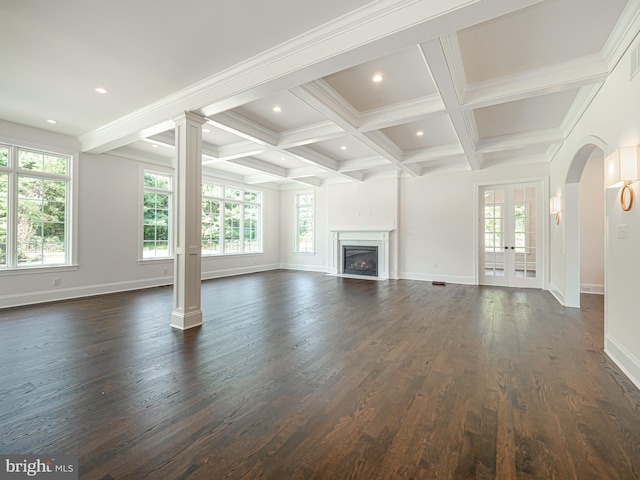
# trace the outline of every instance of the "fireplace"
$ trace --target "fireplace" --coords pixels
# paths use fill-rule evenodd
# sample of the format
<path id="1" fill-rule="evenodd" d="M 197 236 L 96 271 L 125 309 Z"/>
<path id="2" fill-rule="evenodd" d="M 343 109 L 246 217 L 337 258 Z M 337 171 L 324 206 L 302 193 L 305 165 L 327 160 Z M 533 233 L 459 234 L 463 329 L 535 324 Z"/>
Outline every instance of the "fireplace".
<path id="1" fill-rule="evenodd" d="M 394 229 L 370 230 L 337 230 L 331 230 L 331 253 L 327 274 L 332 275 L 352 277 L 378 281 L 390 279 L 390 234 Z M 358 254 L 357 258 L 353 253 Z"/>
<path id="2" fill-rule="evenodd" d="M 378 277 L 378 246 L 343 245 L 343 274 L 362 275 Z"/>

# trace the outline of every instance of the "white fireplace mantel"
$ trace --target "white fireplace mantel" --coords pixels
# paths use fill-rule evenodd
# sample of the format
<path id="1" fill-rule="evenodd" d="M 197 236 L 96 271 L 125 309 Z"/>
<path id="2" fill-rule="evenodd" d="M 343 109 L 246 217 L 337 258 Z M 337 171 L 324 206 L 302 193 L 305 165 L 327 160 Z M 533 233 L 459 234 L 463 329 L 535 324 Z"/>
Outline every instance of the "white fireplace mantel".
<path id="1" fill-rule="evenodd" d="M 386 280 L 390 278 L 389 260 L 390 256 L 389 236 L 393 229 L 387 230 L 331 230 L 331 251 L 329 269 L 329 275 L 377 280 Z M 378 246 L 378 277 L 354 275 L 347 275 L 343 273 L 343 245 L 352 246 Z"/>

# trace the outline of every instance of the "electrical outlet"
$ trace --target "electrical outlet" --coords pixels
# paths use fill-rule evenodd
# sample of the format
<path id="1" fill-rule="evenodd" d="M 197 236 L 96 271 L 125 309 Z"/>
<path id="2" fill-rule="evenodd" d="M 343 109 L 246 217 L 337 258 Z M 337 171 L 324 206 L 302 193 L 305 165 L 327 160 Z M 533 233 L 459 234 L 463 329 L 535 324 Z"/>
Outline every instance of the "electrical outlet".
<path id="1" fill-rule="evenodd" d="M 434 263 L 433 266 L 433 268 L 437 269 L 438 267 L 438 263 Z"/>
<path id="2" fill-rule="evenodd" d="M 59 278 L 53 278 L 52 285 L 55 286 L 60 286 L 61 283 L 61 279 Z"/>
<path id="3" fill-rule="evenodd" d="M 165 276 L 166 275 L 168 274 L 168 268 L 164 268 L 163 272 Z"/>

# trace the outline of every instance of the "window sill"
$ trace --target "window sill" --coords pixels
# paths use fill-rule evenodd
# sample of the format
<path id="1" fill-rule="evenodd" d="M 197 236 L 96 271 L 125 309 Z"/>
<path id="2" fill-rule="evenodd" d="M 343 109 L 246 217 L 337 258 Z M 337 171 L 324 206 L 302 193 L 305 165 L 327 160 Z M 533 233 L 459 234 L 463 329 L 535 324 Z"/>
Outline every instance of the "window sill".
<path id="1" fill-rule="evenodd" d="M 171 257 L 164 257 L 162 258 L 155 258 L 139 259 L 138 262 L 139 265 L 148 264 L 146 265 L 153 264 L 161 264 L 168 263 L 173 264 L 175 258 Z"/>
<path id="2" fill-rule="evenodd" d="M 48 273 L 55 271 L 55 272 L 76 271 L 79 269 L 79 265 L 76 264 L 72 265 L 60 265 L 24 267 L 8 268 L 4 268 L 0 269 L 0 276 L 29 275 Z"/>
<path id="3" fill-rule="evenodd" d="M 318 253 L 316 252 L 308 252 L 295 251 L 291 252 L 297 255 L 310 256 L 314 256 Z"/>

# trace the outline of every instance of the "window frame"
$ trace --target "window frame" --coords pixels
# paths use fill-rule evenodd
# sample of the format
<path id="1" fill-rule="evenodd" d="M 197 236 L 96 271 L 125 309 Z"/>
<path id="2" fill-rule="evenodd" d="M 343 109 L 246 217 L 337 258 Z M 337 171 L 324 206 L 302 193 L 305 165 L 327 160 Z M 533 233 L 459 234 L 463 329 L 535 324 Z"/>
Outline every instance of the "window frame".
<path id="1" fill-rule="evenodd" d="M 139 202 L 140 208 L 139 232 L 138 251 L 139 262 L 165 261 L 174 259 L 174 221 L 175 183 L 175 175 L 173 169 L 166 168 L 154 165 L 150 166 L 140 165 L 140 198 Z M 144 257 L 145 227 L 145 192 L 169 194 L 168 207 L 168 256 L 163 256 Z M 169 177 L 170 181 L 170 189 L 161 189 L 145 186 L 145 176 L 147 173 L 156 175 Z"/>
<path id="2" fill-rule="evenodd" d="M 264 243 L 263 238 L 264 224 L 263 217 L 264 195 L 263 191 L 225 183 L 213 178 L 207 177 L 203 177 L 202 182 L 202 204 L 206 201 L 216 201 L 220 202 L 219 215 L 219 226 L 218 239 L 219 251 L 212 253 L 203 253 L 202 244 L 205 240 L 204 236 L 201 239 L 201 250 L 203 258 L 207 258 L 227 256 L 264 254 Z M 238 240 L 239 251 L 227 252 L 225 244 L 226 234 L 225 230 L 227 203 L 235 203 L 240 205 L 239 211 Z M 245 237 L 246 227 L 246 221 L 245 214 L 247 206 L 257 207 L 257 226 L 255 230 L 257 238 L 257 250 L 245 251 L 247 241 Z M 219 188 L 219 196 L 205 193 L 205 184 Z M 257 201 L 244 200 L 247 192 L 252 193 L 257 195 Z M 228 190 L 239 191 L 239 198 L 233 198 L 227 197 Z"/>
<path id="3" fill-rule="evenodd" d="M 311 190 L 307 190 L 303 191 L 294 192 L 294 253 L 305 254 L 311 255 L 316 253 L 316 224 L 315 191 Z M 303 208 L 308 208 L 311 207 L 311 212 L 312 222 L 311 220 L 312 229 L 311 250 L 301 250 L 300 245 L 300 234 L 301 212 Z M 311 203 L 307 203 L 301 204 L 299 200 L 304 196 L 311 196 Z"/>
<path id="4" fill-rule="evenodd" d="M 77 234 L 78 230 L 77 221 L 78 161 L 79 155 L 77 151 L 64 148 L 47 146 L 30 142 L 18 141 L 4 137 L 0 137 L 0 147 L 5 147 L 9 149 L 6 166 L 0 166 L 0 174 L 7 175 L 7 250 L 6 265 L 0 266 L 0 276 L 10 275 L 31 274 L 54 270 L 59 271 L 77 270 L 78 265 L 77 246 Z M 25 263 L 21 264 L 18 260 L 18 230 L 19 178 L 27 177 L 65 183 L 64 216 L 64 262 L 48 264 L 39 263 L 35 264 Z M 21 168 L 19 164 L 19 151 L 25 151 L 33 153 L 66 158 L 66 174 L 61 174 Z"/>

